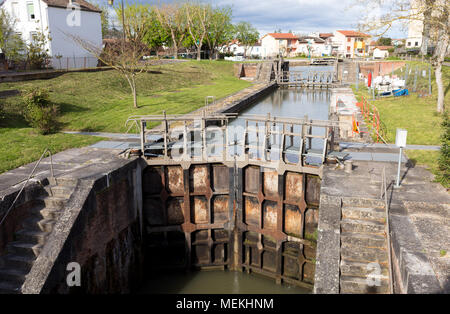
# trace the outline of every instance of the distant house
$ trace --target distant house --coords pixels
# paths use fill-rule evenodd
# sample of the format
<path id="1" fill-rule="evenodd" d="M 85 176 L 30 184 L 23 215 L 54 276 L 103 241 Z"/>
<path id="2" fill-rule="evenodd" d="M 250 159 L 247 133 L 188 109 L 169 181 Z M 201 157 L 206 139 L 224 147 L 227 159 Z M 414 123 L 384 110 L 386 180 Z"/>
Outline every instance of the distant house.
<path id="1" fill-rule="evenodd" d="M 324 55 L 332 56 L 336 56 L 338 52 L 340 45 L 340 44 L 335 41 L 334 34 L 332 33 L 319 33 L 319 38 L 323 39 L 324 41 Z"/>
<path id="2" fill-rule="evenodd" d="M 84 0 L 0 0 L 0 6 L 16 21 L 16 32 L 21 35 L 22 39 L 27 42 L 32 41 L 34 36 L 39 32 L 50 36 L 51 40 L 46 46 L 52 59 L 51 63 L 54 68 L 73 68 L 92 67 L 97 65 L 97 59 L 92 57 L 89 53 L 73 41 L 69 36 L 74 36 L 99 47 L 102 47 L 101 10 Z"/>
<path id="3" fill-rule="evenodd" d="M 376 59 L 383 59 L 389 57 L 389 50 L 394 48 L 394 46 L 376 46 L 373 51 L 373 58 Z"/>
<path id="4" fill-rule="evenodd" d="M 368 50 L 371 39 L 371 35 L 366 34 L 361 32 L 350 30 L 339 30 L 334 33 L 334 38 L 335 42 L 339 47 L 337 51 L 337 55 L 342 57 L 351 58 L 368 56 Z"/>
<path id="5" fill-rule="evenodd" d="M 259 43 L 254 44 L 253 46 L 247 47 L 247 52 L 245 46 L 241 44 L 238 40 L 234 39 L 225 45 L 218 50 L 222 53 L 230 53 L 234 55 L 235 56 L 244 56 L 245 53 L 248 59 L 253 57 L 260 58 L 262 57 L 262 53 L 261 44 Z"/>
<path id="6" fill-rule="evenodd" d="M 305 56 L 317 57 L 325 55 L 327 52 L 325 48 L 325 40 L 320 38 L 321 37 L 307 36 L 300 36 L 297 45 L 297 50 L 296 48 L 297 55 L 302 54 L 307 55 Z"/>
<path id="7" fill-rule="evenodd" d="M 268 33 L 261 38 L 262 57 L 267 58 L 274 58 L 280 55 L 280 54 L 285 57 L 292 57 L 297 54 L 296 49 L 297 51 L 298 37 L 291 33 Z"/>

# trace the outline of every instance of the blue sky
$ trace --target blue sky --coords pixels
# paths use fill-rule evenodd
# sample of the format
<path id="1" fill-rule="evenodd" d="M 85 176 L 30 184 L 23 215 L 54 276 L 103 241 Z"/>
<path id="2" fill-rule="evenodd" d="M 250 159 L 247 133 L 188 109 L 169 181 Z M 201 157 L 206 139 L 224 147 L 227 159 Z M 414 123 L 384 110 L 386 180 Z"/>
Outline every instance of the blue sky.
<path id="1" fill-rule="evenodd" d="M 284 32 L 292 31 L 296 33 L 323 32 L 331 32 L 338 29 L 345 30 L 356 29 L 359 19 L 364 8 L 354 6 L 355 0 L 209 0 L 208 2 L 219 5 L 231 5 L 233 9 L 233 22 L 247 21 L 253 24 L 259 31 L 261 35 L 270 32 L 274 32 L 275 29 L 280 29 Z M 395 38 L 406 38 L 406 33 L 397 27 L 386 35 Z M 157 4 L 159 1 L 143 0 L 128 0 L 130 3 L 137 2 L 153 4 Z M 97 0 L 106 4 L 107 0 Z M 162 1 L 163 2 L 170 2 L 170 0 Z M 119 3 L 120 0 L 115 1 Z"/>

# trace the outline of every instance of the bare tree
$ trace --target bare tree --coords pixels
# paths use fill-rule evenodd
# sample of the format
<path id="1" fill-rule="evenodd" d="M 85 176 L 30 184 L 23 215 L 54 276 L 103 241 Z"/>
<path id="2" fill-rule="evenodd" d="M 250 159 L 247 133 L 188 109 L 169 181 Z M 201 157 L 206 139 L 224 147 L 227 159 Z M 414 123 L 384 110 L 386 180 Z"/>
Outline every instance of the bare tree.
<path id="1" fill-rule="evenodd" d="M 111 67 L 125 77 L 130 87 L 133 97 L 133 102 L 134 108 L 138 108 L 137 93 L 137 89 L 136 84 L 137 76 L 147 70 L 147 63 L 141 61 L 144 55 L 148 54 L 148 47 L 141 43 L 133 42 L 128 40 L 124 42 L 120 39 L 113 39 L 106 41 L 104 47 L 99 47 L 92 43 L 77 36 L 66 34 L 66 35 L 79 45 L 106 65 Z"/>
<path id="2" fill-rule="evenodd" d="M 201 50 L 204 40 L 207 35 L 210 25 L 212 10 L 211 6 L 208 4 L 202 4 L 198 2 L 193 2 L 187 1 L 183 7 L 186 14 L 188 31 L 194 43 L 197 48 L 197 60 L 200 61 L 201 59 Z"/>
<path id="3" fill-rule="evenodd" d="M 178 50 L 186 35 L 187 24 L 185 12 L 184 11 L 179 3 L 164 3 L 166 4 L 161 4 L 154 9 L 157 15 L 158 19 L 163 27 L 169 31 L 171 36 L 174 53 L 174 58 L 177 59 L 178 57 Z"/>
<path id="4" fill-rule="evenodd" d="M 378 6 L 381 12 L 386 12 L 375 18 L 368 12 L 360 26 L 361 29 L 367 31 L 379 31 L 379 36 L 384 34 L 392 28 L 394 24 L 399 23 L 405 26 L 412 22 L 417 21 L 423 25 L 424 44 L 428 47 L 430 42 L 434 43 L 435 49 L 431 59 L 431 63 L 435 71 L 435 76 L 438 89 L 437 112 L 442 114 L 445 109 L 444 99 L 445 95 L 444 87 L 442 77 L 442 67 L 446 56 L 450 51 L 449 45 L 450 21 L 449 10 L 450 12 L 450 0 L 394 0 L 390 1 L 378 0 L 355 0 L 355 3 L 362 5 L 369 9 Z"/>

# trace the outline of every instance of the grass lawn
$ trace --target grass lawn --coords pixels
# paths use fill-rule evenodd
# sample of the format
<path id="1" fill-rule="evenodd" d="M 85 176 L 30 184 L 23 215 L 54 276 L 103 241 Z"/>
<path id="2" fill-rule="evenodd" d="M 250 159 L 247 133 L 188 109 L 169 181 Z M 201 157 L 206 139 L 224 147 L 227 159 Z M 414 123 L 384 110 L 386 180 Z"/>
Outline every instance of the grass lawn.
<path id="1" fill-rule="evenodd" d="M 248 87 L 251 83 L 233 77 L 233 63 L 224 61 L 190 61 L 181 63 L 153 66 L 150 72 L 141 74 L 138 78 L 138 96 L 139 108 L 134 110 L 132 97 L 127 81 L 115 71 L 68 73 L 49 80 L 38 80 L 0 84 L 0 90 L 24 90 L 34 87 L 45 87 L 50 89 L 50 99 L 60 105 L 61 113 L 60 121 L 64 130 L 107 132 L 126 132 L 125 121 L 130 115 L 161 114 L 165 109 L 168 114 L 184 114 L 204 106 L 205 96 L 214 96 L 219 99 Z M 17 96 L 1 100 L 7 116 L 0 122 L 0 172 L 14 168 L 39 158 L 45 148 L 49 146 L 56 152 L 72 147 L 84 146 L 100 140 L 96 138 L 70 135 L 61 133 L 48 136 L 34 134 L 22 117 L 23 105 L 21 97 Z"/>
<path id="2" fill-rule="evenodd" d="M 418 93 L 414 93 L 410 90 L 410 96 L 383 98 L 370 102 L 376 106 L 380 114 L 381 121 L 385 124 L 386 140 L 390 143 L 395 143 L 396 128 L 402 128 L 408 130 L 408 136 L 407 143 L 420 145 L 441 145 L 440 140 L 440 136 L 442 132 L 442 116 L 436 113 L 437 91 L 437 87 L 434 78 L 434 74 L 432 74 L 432 95 L 425 97 L 419 97 Z M 437 174 L 437 160 L 440 152 L 432 151 L 417 151 L 407 150 L 406 153 L 410 159 L 421 165 L 426 165 L 433 173 Z M 444 86 L 446 89 L 445 102 L 447 109 L 450 104 L 450 67 L 443 66 L 443 76 Z M 367 88 L 361 88 L 357 91 L 353 88 L 359 101 L 363 95 L 366 99 L 371 99 Z M 407 62 L 412 66 L 420 65 L 420 62 Z"/>

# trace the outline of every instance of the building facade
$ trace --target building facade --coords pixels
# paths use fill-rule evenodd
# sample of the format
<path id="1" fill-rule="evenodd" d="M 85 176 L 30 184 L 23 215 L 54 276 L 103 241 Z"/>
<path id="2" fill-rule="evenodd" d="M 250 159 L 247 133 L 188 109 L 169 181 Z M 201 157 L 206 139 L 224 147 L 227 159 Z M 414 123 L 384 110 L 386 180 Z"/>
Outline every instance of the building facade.
<path id="1" fill-rule="evenodd" d="M 367 34 L 361 32 L 349 30 L 339 30 L 334 32 L 333 41 L 333 45 L 336 47 L 335 52 L 337 56 L 341 57 L 350 58 L 363 57 L 367 57 L 369 52 L 369 47 L 371 40 L 371 36 Z"/>
<path id="2" fill-rule="evenodd" d="M 262 58 L 275 58 L 281 54 L 282 56 L 287 57 L 294 57 L 297 53 L 298 37 L 291 33 L 268 33 L 261 38 L 261 42 Z"/>
<path id="3" fill-rule="evenodd" d="M 100 48 L 102 47 L 101 12 L 100 10 L 85 0 L 3 0 L 0 5 L 15 21 L 16 31 L 26 43 L 32 41 L 34 36 L 39 33 L 43 33 L 50 38 L 47 44 L 48 53 L 51 57 L 51 66 L 55 68 L 75 68 L 92 67 L 97 66 L 98 60 L 78 44 L 74 42 L 72 36 L 76 37 Z"/>

